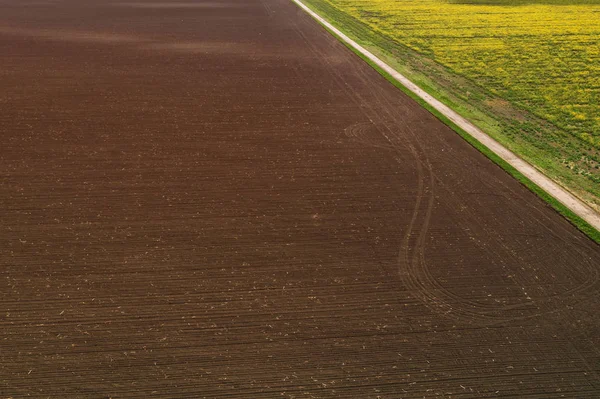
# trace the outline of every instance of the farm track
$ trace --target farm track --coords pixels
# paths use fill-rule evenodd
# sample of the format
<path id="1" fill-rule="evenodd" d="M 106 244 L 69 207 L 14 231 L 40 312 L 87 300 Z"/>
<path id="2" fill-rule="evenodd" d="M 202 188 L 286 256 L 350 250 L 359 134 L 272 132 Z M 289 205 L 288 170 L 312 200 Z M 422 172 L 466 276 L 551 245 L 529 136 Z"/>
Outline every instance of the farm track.
<path id="1" fill-rule="evenodd" d="M 265 397 L 406 398 L 562 397 L 595 398 L 600 395 L 600 247 L 355 56 L 289 0 L 237 0 L 198 2 L 68 0 L 40 1 L 0 0 L 0 285 L 0 397 L 79 398 Z"/>

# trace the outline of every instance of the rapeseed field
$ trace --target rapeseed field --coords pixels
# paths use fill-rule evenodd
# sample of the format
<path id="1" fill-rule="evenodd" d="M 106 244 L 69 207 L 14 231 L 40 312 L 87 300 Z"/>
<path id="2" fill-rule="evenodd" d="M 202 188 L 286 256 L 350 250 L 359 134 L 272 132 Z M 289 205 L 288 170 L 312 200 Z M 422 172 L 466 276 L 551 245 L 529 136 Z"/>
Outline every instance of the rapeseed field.
<path id="1" fill-rule="evenodd" d="M 342 30 L 354 29 L 355 37 L 360 34 L 358 24 L 367 27 L 398 47 L 405 47 L 440 66 L 451 75 L 466 80 L 486 97 L 481 103 L 482 112 L 493 111 L 493 104 L 507 104 L 519 112 L 534 116 L 525 123 L 519 117 L 513 122 L 504 117 L 498 139 L 577 192 L 586 192 L 585 198 L 597 207 L 600 188 L 600 165 L 598 156 L 600 149 L 600 0 L 313 0 L 309 2 L 340 24 Z M 464 93 L 453 93 L 468 101 L 468 88 Z M 460 85 L 456 85 L 454 91 L 460 91 Z"/>

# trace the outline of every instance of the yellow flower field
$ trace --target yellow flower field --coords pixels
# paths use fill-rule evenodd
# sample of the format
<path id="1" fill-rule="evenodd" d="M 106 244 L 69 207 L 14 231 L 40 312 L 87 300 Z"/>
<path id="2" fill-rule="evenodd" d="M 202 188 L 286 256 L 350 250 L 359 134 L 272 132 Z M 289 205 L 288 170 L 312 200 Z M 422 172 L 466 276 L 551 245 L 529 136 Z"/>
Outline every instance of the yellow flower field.
<path id="1" fill-rule="evenodd" d="M 364 22 L 372 28 L 423 54 L 490 91 L 524 108 L 564 129 L 595 147 L 600 147 L 600 2 L 557 0 L 527 2 L 482 0 L 466 2 L 439 0 L 327 0 L 338 8 Z"/>

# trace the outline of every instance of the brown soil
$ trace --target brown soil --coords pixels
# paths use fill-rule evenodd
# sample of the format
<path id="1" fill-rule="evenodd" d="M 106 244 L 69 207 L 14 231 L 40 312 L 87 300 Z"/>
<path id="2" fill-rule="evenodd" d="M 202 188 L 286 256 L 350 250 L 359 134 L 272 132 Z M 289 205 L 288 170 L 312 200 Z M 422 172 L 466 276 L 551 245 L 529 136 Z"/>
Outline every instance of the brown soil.
<path id="1" fill-rule="evenodd" d="M 230 0 L 199 2 L 75 0 L 0 0 L 0 397 L 100 398 L 299 397 L 371 398 L 598 397 L 600 393 L 600 247 L 376 73 L 288 0 Z"/>

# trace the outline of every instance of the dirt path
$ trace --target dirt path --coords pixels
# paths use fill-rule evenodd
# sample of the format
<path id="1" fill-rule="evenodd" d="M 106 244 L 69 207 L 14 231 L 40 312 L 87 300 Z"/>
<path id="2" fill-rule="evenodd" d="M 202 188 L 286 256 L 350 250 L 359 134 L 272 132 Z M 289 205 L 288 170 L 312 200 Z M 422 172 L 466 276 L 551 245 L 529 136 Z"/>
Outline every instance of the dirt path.
<path id="1" fill-rule="evenodd" d="M 454 123 L 520 172 L 600 232 L 600 215 L 585 203 L 542 173 L 533 166 L 516 155 L 454 111 L 427 93 L 403 75 L 395 70 L 383 61 L 343 33 L 299 0 L 292 0 L 310 15 L 325 26 L 387 73 Z"/>
<path id="2" fill-rule="evenodd" d="M 3 0 L 0 6 L 0 398 L 222 398 L 413 398 L 558 397 L 597 398 L 600 392 L 597 364 L 600 357 L 600 247 L 353 54 L 289 0 L 237 0 L 194 2 L 77 0 L 41 1 Z"/>

